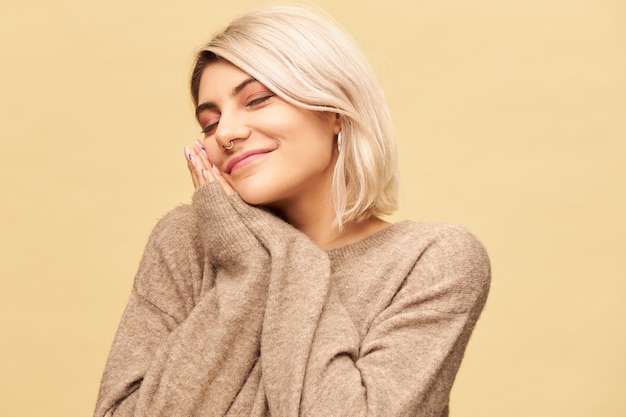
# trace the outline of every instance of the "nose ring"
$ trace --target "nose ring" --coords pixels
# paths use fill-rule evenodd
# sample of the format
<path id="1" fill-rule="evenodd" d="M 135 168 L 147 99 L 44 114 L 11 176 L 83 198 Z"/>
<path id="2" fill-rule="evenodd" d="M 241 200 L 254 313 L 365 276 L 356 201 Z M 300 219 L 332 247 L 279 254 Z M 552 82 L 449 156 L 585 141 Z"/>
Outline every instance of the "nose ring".
<path id="1" fill-rule="evenodd" d="M 222 145 L 225 150 L 229 150 L 233 148 L 234 144 L 233 145 L 233 140 L 230 140 L 230 146 L 227 147 L 227 146 Z"/>

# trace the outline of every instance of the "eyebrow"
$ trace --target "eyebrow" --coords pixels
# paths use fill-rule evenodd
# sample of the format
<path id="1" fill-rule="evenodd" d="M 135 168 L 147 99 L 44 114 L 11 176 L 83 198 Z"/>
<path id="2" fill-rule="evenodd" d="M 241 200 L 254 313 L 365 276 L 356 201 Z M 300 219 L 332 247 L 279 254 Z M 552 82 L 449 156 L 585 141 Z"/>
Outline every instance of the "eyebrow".
<path id="1" fill-rule="evenodd" d="M 234 97 L 238 95 L 248 84 L 255 82 L 259 82 L 255 78 L 251 77 L 246 79 L 232 89 L 230 93 L 230 97 Z M 213 102 L 206 102 L 197 106 L 195 113 L 197 118 L 202 111 L 216 108 L 218 106 Z"/>

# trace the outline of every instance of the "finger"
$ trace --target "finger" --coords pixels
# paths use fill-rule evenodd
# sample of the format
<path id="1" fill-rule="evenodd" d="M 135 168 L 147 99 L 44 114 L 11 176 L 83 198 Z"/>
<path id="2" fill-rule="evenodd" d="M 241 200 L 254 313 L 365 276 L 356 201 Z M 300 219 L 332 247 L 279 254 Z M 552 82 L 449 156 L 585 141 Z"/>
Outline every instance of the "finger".
<path id="1" fill-rule="evenodd" d="M 205 181 L 206 182 L 210 182 L 217 181 L 217 179 L 214 172 L 213 173 L 212 169 L 202 169 L 202 174 Z"/>
<path id="2" fill-rule="evenodd" d="M 199 173 L 196 169 L 197 162 L 196 161 L 194 155 L 188 147 L 184 148 L 185 155 L 187 162 L 187 166 L 190 172 L 193 184 L 195 189 L 199 188 L 204 182 L 204 178 Z"/>
<path id="3" fill-rule="evenodd" d="M 193 153 L 195 161 L 197 164 L 199 169 L 207 169 L 211 167 L 206 151 L 199 140 L 196 139 L 193 149 Z"/>
<path id="4" fill-rule="evenodd" d="M 211 166 L 209 161 L 202 151 L 201 148 L 196 145 L 192 150 L 192 159 L 195 171 L 195 175 L 198 179 L 200 186 L 206 182 L 215 180 L 214 176 L 210 169 Z"/>
<path id="5" fill-rule="evenodd" d="M 221 174 L 218 167 L 216 165 L 212 165 L 212 170 L 213 174 L 217 180 L 221 185 L 227 195 L 231 195 L 235 193 L 235 191 L 232 187 Z"/>
<path id="6" fill-rule="evenodd" d="M 207 153 L 205 148 L 200 140 L 196 139 L 194 148 L 198 157 L 202 162 L 203 166 L 203 168 L 207 169 L 211 168 L 212 165 L 208 158 L 208 153 Z"/>
<path id="7" fill-rule="evenodd" d="M 196 145 L 194 147 L 192 151 L 192 158 L 193 166 L 195 171 L 194 173 L 197 178 L 199 183 L 202 184 L 205 182 L 215 181 L 217 180 L 215 172 L 212 169 L 212 165 L 209 160 L 206 152 L 199 141 L 196 141 Z"/>

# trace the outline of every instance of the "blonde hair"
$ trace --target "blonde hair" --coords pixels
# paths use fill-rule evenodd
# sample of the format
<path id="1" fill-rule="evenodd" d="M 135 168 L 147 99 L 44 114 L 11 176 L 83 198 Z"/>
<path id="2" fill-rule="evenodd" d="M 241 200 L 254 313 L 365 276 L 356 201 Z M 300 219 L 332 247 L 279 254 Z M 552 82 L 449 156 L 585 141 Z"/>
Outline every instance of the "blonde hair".
<path id="1" fill-rule="evenodd" d="M 381 88 L 370 66 L 356 45 L 338 26 L 314 13 L 302 8 L 290 6 L 275 6 L 260 9 L 234 20 L 226 29 L 219 33 L 198 52 L 191 79 L 191 91 L 194 102 L 197 107 L 199 85 L 203 70 L 211 62 L 225 60 L 245 71 L 287 102 L 300 107 L 315 111 L 336 113 L 340 115 L 342 143 L 333 177 L 332 195 L 338 226 L 360 221 L 369 217 L 390 214 L 397 209 L 398 190 L 397 157 L 390 114 Z"/>

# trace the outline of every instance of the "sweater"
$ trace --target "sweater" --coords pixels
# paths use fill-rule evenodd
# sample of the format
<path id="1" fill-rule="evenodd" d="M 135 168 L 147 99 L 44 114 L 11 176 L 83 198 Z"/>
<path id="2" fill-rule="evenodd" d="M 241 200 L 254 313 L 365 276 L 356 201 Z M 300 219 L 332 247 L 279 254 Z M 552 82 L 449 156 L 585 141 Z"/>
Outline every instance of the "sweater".
<path id="1" fill-rule="evenodd" d="M 219 416 L 287 417 L 370 416 L 447 416 L 450 391 L 473 328 L 486 301 L 490 280 L 490 267 L 485 249 L 473 235 L 458 226 L 404 221 L 389 226 L 362 240 L 344 247 L 322 250 L 302 233 L 270 213 L 247 204 L 236 194 L 227 197 L 217 182 L 210 182 L 195 191 L 192 204 L 177 207 L 158 222 L 148 241 L 104 371 L 94 416 L 98 417 Z"/>

